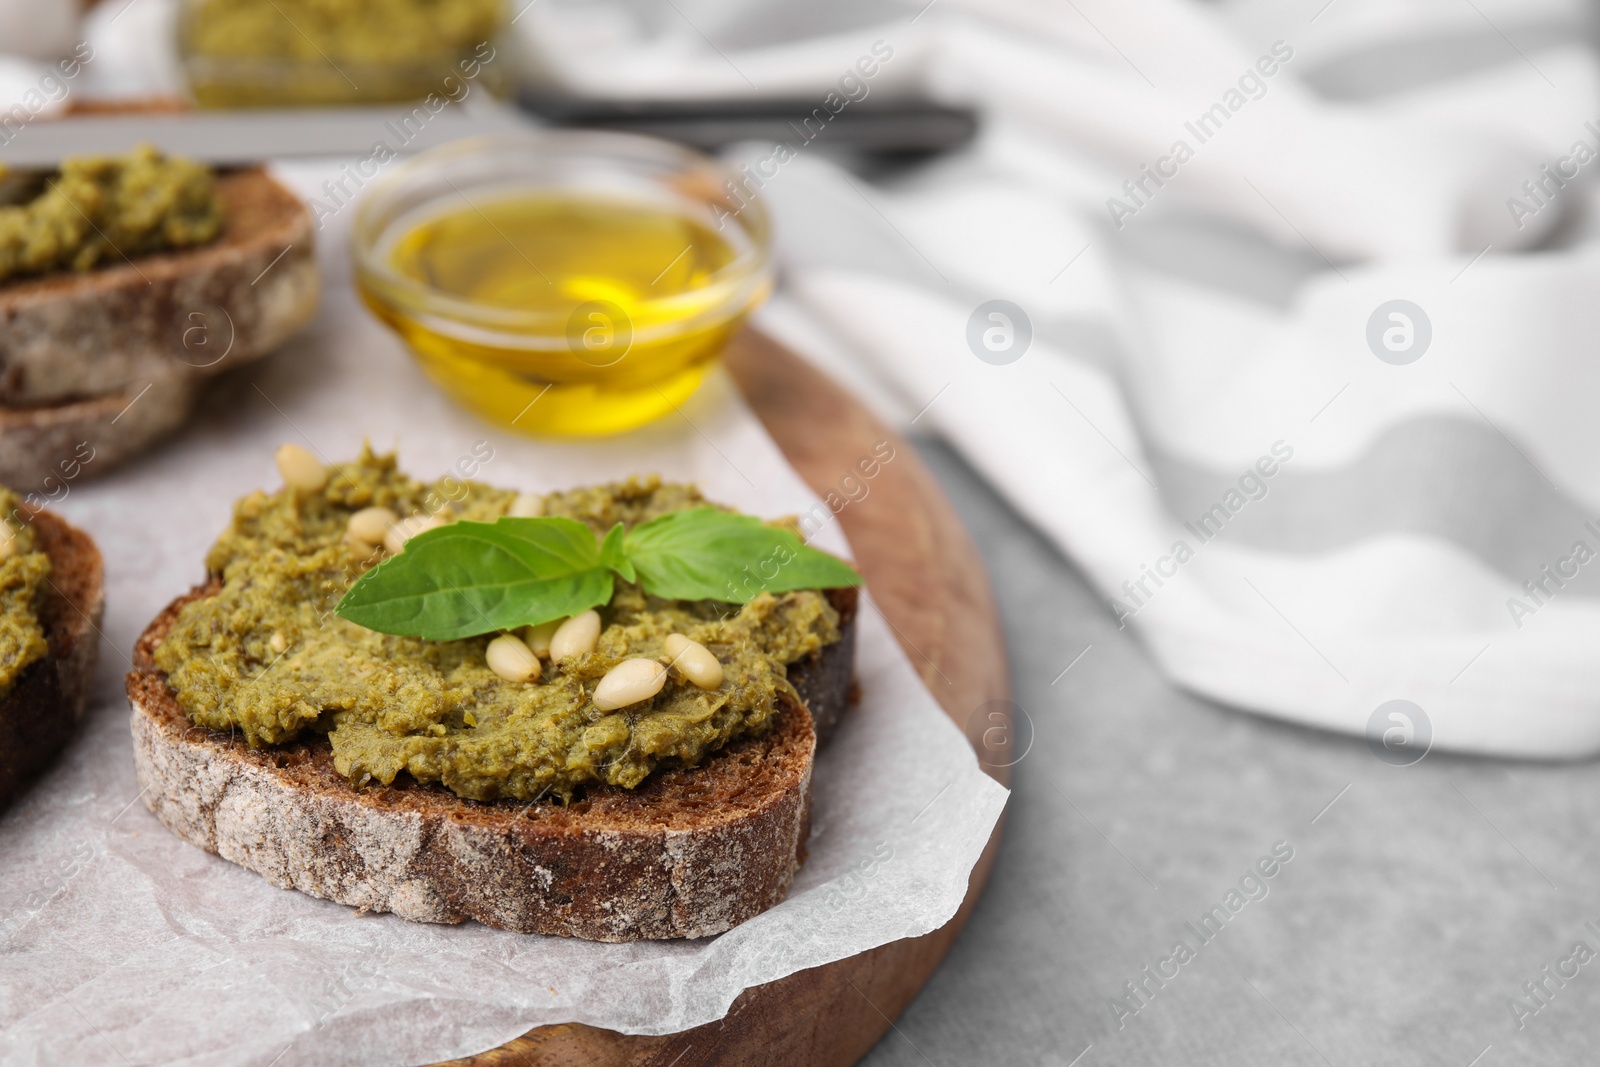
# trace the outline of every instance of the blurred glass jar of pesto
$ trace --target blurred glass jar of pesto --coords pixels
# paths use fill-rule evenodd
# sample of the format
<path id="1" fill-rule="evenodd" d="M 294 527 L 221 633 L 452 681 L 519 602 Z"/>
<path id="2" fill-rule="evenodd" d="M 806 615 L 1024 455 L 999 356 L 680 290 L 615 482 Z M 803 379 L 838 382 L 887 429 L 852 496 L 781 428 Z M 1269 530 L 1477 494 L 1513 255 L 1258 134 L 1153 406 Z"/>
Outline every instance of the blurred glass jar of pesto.
<path id="1" fill-rule="evenodd" d="M 432 93 L 459 100 L 463 86 L 475 84 L 497 96 L 510 86 L 506 42 L 508 22 L 506 0 L 183 0 L 178 23 L 178 48 L 192 96 L 201 107 L 229 108 L 372 104 L 423 99 Z"/>
<path id="2" fill-rule="evenodd" d="M 353 242 L 358 288 L 369 307 L 404 338 L 429 376 L 459 402 L 501 425 L 531 433 L 580 436 L 619 433 L 670 413 L 694 393 L 725 344 L 772 288 L 771 238 L 766 210 L 740 174 L 706 157 L 664 141 L 624 133 L 532 131 L 458 140 L 400 163 L 363 196 L 354 222 Z"/>

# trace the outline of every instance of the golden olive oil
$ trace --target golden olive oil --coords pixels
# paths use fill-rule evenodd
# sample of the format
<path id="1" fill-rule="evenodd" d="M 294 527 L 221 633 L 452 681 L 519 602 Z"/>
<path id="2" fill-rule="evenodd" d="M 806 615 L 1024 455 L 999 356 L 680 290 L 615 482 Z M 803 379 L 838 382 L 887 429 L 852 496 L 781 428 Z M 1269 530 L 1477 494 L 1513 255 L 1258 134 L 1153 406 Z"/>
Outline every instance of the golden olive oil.
<path id="1" fill-rule="evenodd" d="M 395 308 L 367 293 L 368 303 L 407 340 L 430 375 L 460 401 L 503 424 L 531 432 L 602 435 L 638 426 L 668 412 L 695 392 L 710 362 L 770 285 L 764 274 L 754 288 L 747 273 L 726 268 L 753 252 L 738 225 L 718 226 L 674 204 L 627 200 L 560 190 L 492 197 L 483 193 L 399 226 L 385 257 L 395 272 L 426 287 L 429 298 L 418 308 Z"/>

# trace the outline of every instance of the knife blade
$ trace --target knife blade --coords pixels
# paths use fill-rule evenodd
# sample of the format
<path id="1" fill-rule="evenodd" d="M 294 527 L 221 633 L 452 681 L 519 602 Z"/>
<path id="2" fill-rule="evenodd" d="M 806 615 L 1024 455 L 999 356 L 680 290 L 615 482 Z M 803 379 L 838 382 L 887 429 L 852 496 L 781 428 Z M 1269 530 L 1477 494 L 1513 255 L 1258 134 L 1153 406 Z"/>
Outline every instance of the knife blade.
<path id="1" fill-rule="evenodd" d="M 787 143 L 796 148 L 809 142 L 877 154 L 923 155 L 952 150 L 970 142 L 978 129 L 978 116 L 973 109 L 947 105 L 919 97 L 875 98 L 833 111 L 823 109 L 817 100 L 802 98 L 633 99 L 586 97 L 554 92 L 528 90 L 519 95 L 518 103 L 553 126 L 594 128 L 654 135 L 711 153 L 739 141 Z"/>

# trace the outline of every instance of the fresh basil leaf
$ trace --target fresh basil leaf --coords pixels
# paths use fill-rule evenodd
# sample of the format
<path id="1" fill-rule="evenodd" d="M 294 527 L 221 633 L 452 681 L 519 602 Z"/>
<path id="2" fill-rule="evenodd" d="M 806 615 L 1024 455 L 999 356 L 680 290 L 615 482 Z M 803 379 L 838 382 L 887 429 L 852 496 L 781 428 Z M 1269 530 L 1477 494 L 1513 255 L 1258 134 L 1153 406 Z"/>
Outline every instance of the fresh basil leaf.
<path id="1" fill-rule="evenodd" d="M 425 533 L 424 537 L 465 527 L 469 530 L 486 528 L 495 534 L 526 545 L 529 551 L 528 562 L 543 576 L 553 576 L 602 566 L 600 546 L 590 528 L 577 520 L 561 517 L 518 518 L 504 517 L 493 523 L 459 522 Z M 406 546 L 416 543 L 416 538 Z"/>
<path id="2" fill-rule="evenodd" d="M 616 572 L 629 582 L 637 581 L 635 569 L 633 564 L 626 554 L 624 526 L 619 521 L 609 530 L 600 546 L 599 555 L 599 565 Z"/>
<path id="3" fill-rule="evenodd" d="M 860 585 L 860 575 L 844 561 L 803 544 L 792 531 L 764 524 L 755 517 L 705 508 L 674 511 L 633 528 L 624 536 L 625 549 L 645 590 L 659 597 L 678 599 L 713 599 L 744 604 L 763 591 L 775 592 Z"/>
<path id="4" fill-rule="evenodd" d="M 503 518 L 493 524 L 463 521 L 427 531 L 409 540 L 404 551 L 368 571 L 347 592 L 336 609 L 339 616 L 379 632 L 438 640 L 450 640 L 562 618 L 608 602 L 613 591 L 613 574 L 602 563 L 602 548 L 588 527 L 565 517 Z"/>

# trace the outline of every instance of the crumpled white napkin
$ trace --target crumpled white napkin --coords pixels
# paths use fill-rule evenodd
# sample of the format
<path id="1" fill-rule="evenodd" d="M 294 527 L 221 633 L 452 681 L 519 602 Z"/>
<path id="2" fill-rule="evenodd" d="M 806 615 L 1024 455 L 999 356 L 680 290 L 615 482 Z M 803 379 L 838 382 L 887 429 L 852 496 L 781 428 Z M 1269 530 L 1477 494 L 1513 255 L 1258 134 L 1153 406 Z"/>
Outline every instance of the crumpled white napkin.
<path id="1" fill-rule="evenodd" d="M 1366 735 L 1386 760 L 1418 759 L 1428 746 L 1567 758 L 1600 752 L 1600 578 L 1599 474 L 1590 406 L 1597 269 L 1589 209 L 1600 146 L 1600 82 L 1578 3 L 1349 0 L 1208 5 L 1184 0 L 956 0 L 821 8 L 801 32 L 770 2 L 707 2 L 653 12 L 631 4 L 535 4 L 519 21 L 554 83 L 624 95 L 815 93 L 820 104 L 876 42 L 894 53 L 865 84 L 868 95 L 918 86 L 982 108 L 984 131 L 970 150 L 867 180 L 839 168 L 809 142 L 773 165 L 771 145 L 740 148 L 776 215 L 786 285 L 761 320 L 887 411 L 943 435 L 1073 558 L 1176 681 L 1206 695 L 1261 712 Z"/>

